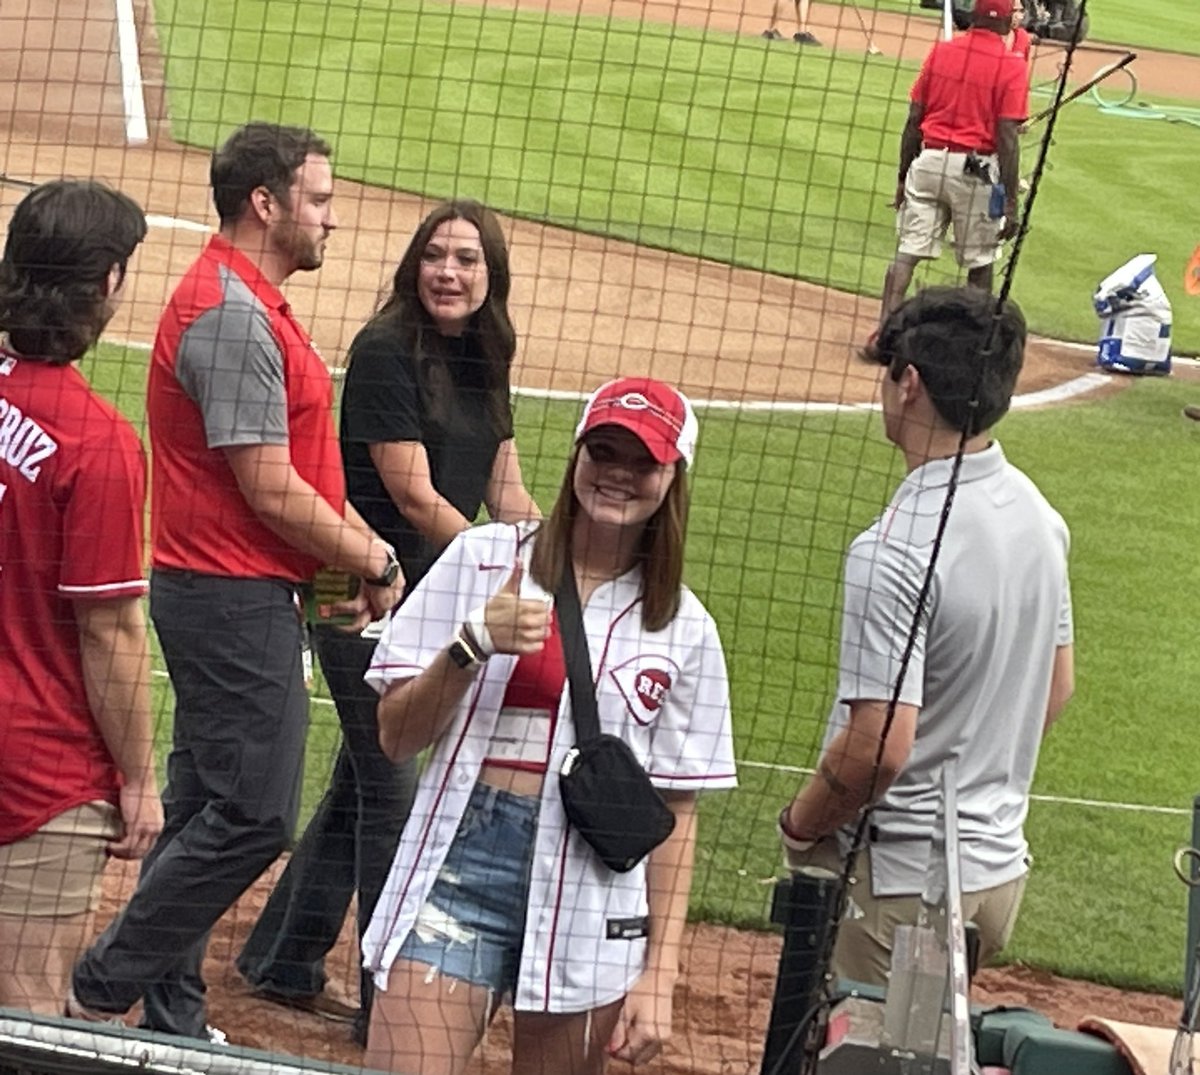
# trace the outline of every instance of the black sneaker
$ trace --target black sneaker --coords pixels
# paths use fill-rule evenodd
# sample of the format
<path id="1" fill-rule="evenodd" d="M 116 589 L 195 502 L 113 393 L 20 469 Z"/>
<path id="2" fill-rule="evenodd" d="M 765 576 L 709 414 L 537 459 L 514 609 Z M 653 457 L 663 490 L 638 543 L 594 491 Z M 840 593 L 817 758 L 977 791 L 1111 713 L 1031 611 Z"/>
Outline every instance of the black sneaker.
<path id="1" fill-rule="evenodd" d="M 810 31 L 797 31 L 793 36 L 793 41 L 799 44 L 805 44 L 819 47 L 821 43 Z"/>
<path id="2" fill-rule="evenodd" d="M 761 36 L 768 40 L 780 40 L 783 38 L 783 34 L 776 28 L 772 27 L 762 31 Z"/>

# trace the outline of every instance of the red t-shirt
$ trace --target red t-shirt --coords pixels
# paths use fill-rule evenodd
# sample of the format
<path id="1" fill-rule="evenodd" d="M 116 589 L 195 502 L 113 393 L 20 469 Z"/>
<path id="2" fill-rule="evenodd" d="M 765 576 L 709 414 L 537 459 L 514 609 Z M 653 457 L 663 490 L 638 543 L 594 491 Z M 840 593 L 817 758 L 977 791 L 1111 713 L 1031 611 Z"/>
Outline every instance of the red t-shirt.
<path id="1" fill-rule="evenodd" d="M 125 418 L 93 391 L 75 366 L 26 361 L 0 346 L 0 790 L 0 845 L 21 840 L 67 809 L 94 800 L 118 801 L 119 775 L 91 713 L 85 690 L 73 600 L 128 598 L 143 595 L 143 523 L 146 461 L 138 436 Z"/>
<path id="2" fill-rule="evenodd" d="M 557 613 L 552 611 L 550 631 L 542 648 L 535 653 L 520 655 L 507 684 L 488 757 L 487 763 L 497 767 L 545 773 L 554 736 L 558 710 L 566 679 L 565 660 Z"/>
<path id="3" fill-rule="evenodd" d="M 1032 47 L 1032 38 L 1029 32 L 1023 27 L 1018 26 L 1013 29 L 1009 40 L 1010 50 L 1015 54 L 1021 56 L 1024 60 L 1029 61 Z"/>
<path id="4" fill-rule="evenodd" d="M 152 462 L 151 515 L 153 565 L 228 577 L 308 580 L 322 564 L 279 537 L 256 517 L 240 491 L 223 448 L 270 444 L 287 445 L 294 468 L 341 515 L 345 501 L 344 479 L 332 413 L 333 385 L 327 369 L 307 332 L 296 321 L 285 298 L 246 257 L 221 236 L 215 236 L 182 280 L 161 317 L 151 362 L 147 400 Z"/>
<path id="5" fill-rule="evenodd" d="M 954 145 L 989 153 L 995 152 L 997 125 L 1000 120 L 1023 121 L 1027 116 L 1027 69 L 1023 58 L 1009 50 L 1004 38 L 991 31 L 973 27 L 963 35 L 934 44 L 910 93 L 910 100 L 925 107 L 920 128 L 925 142 L 934 145 Z"/>

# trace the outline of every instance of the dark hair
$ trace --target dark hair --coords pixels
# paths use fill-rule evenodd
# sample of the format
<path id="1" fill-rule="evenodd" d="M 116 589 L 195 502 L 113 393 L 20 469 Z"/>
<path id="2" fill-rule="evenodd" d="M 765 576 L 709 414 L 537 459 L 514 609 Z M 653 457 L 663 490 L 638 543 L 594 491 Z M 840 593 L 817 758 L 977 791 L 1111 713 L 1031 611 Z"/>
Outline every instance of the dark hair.
<path id="1" fill-rule="evenodd" d="M 148 230 L 143 212 L 131 198 L 99 182 L 60 180 L 39 185 L 20 201 L 10 221 L 0 269 L 0 331 L 6 332 L 12 347 L 24 357 L 62 365 L 80 358 L 97 340 L 111 315 L 107 289 L 108 275 L 116 265 L 123 280 L 128 260 Z"/>
<path id="2" fill-rule="evenodd" d="M 688 513 L 690 501 L 685 463 L 681 460 L 675 464 L 675 477 L 662 504 L 646 523 L 635 559 L 642 567 L 642 621 L 649 631 L 663 630 L 676 615 L 680 606 Z M 574 492 L 574 477 L 581 444 L 576 443 L 558 495 L 550 514 L 538 527 L 530 563 L 530 574 L 547 593 L 555 593 L 565 570 L 572 569 L 572 535 L 580 504 Z"/>
<path id="3" fill-rule="evenodd" d="M 1026 323 L 1020 308 L 1012 300 L 1001 303 L 987 292 L 975 287 L 931 287 L 921 291 L 887 316 L 876 339 L 863 351 L 862 358 L 888 368 L 892 381 L 899 381 L 906 366 L 916 367 L 936 412 L 954 430 L 972 436 L 991 428 L 1007 413 L 1024 358 Z"/>
<path id="4" fill-rule="evenodd" d="M 246 211 L 252 191 L 265 187 L 285 207 L 290 209 L 290 188 L 296 171 L 311 153 L 325 158 L 333 155 L 330 145 L 309 129 L 262 122 L 251 122 L 235 131 L 211 157 L 210 180 L 215 206 L 222 226 L 237 222 Z"/>
<path id="5" fill-rule="evenodd" d="M 509 376 L 517 341 L 507 306 L 511 285 L 511 277 L 507 247 L 501 226 L 494 212 L 473 199 L 456 199 L 439 204 L 419 225 L 395 271 L 391 291 L 365 327 L 386 327 L 404 353 L 412 356 L 419 385 L 436 397 L 429 379 L 433 372 L 427 360 L 447 350 L 434 321 L 419 298 L 418 279 L 422 257 L 436 229 L 447 221 L 463 219 L 477 228 L 488 272 L 488 292 L 480 308 L 471 316 L 464 334 L 473 343 L 483 361 L 477 365 L 480 382 L 477 386 L 486 393 L 488 415 L 496 431 L 509 427 Z"/>

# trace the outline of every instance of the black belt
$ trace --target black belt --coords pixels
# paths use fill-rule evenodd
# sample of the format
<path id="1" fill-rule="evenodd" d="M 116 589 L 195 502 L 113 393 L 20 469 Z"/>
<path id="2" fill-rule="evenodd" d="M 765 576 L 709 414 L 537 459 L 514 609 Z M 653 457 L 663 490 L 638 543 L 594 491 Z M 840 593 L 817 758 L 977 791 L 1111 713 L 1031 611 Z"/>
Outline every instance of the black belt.
<path id="1" fill-rule="evenodd" d="M 941 150 L 958 153 L 973 154 L 983 156 L 991 156 L 995 150 L 984 150 L 973 147 L 951 142 L 923 142 L 923 149 L 934 150 Z"/>

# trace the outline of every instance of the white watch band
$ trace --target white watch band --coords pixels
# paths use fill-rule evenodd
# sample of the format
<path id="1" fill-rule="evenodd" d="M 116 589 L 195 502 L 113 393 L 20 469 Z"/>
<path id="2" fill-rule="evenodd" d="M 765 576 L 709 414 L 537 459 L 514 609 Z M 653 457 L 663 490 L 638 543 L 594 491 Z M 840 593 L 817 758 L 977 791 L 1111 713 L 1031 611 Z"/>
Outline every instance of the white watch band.
<path id="1" fill-rule="evenodd" d="M 486 624 L 485 612 L 487 607 L 482 605 L 470 612 L 465 621 L 471 637 L 476 643 L 481 656 L 486 659 L 495 655 L 497 651 Z"/>

